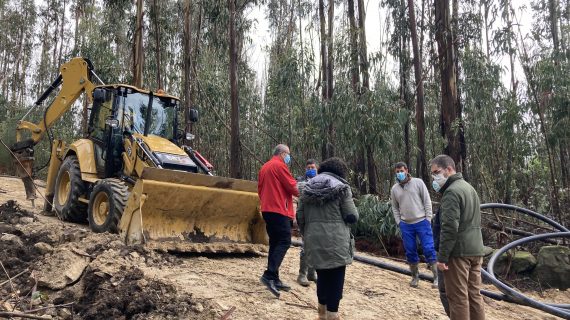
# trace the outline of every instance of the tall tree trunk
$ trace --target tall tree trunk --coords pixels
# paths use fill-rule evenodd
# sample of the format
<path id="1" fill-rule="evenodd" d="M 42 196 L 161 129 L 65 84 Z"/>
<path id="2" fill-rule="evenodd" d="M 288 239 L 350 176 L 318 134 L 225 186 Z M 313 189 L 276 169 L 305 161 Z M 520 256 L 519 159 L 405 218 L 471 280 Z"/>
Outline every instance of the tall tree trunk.
<path id="1" fill-rule="evenodd" d="M 193 104 L 192 95 L 191 97 L 192 87 L 191 83 L 192 77 L 192 39 L 191 35 L 192 31 L 192 0 L 184 0 L 184 18 L 183 41 L 183 60 L 184 64 L 183 66 L 184 74 L 183 93 L 184 101 L 183 101 L 185 120 L 185 132 L 192 132 L 192 124 L 189 120 L 189 111 Z M 185 139 L 185 143 L 188 144 L 191 142 Z"/>
<path id="2" fill-rule="evenodd" d="M 556 56 L 559 52 L 560 44 L 558 28 L 558 18 L 559 14 L 558 13 L 559 5 L 558 0 L 549 0 L 549 12 L 550 18 L 549 16 L 550 29 L 552 37 L 554 52 Z"/>
<path id="3" fill-rule="evenodd" d="M 367 145 L 367 157 L 368 171 L 369 189 L 369 193 L 372 194 L 378 194 L 377 183 L 377 175 L 375 162 L 374 157 L 374 152 L 373 147 L 369 142 Z"/>
<path id="4" fill-rule="evenodd" d="M 435 0 L 436 39 L 438 47 L 438 55 L 441 83 L 441 111 L 440 126 L 442 136 L 446 139 L 447 143 L 444 149 L 444 153 L 452 157 L 456 164 L 457 170 L 461 172 L 463 165 L 463 160 L 461 152 L 460 137 L 457 121 L 461 121 L 457 113 L 458 109 L 457 103 L 458 101 L 456 82 L 455 57 L 452 34 L 450 24 L 449 0 Z"/>
<path id="5" fill-rule="evenodd" d="M 369 76 L 369 66 L 367 54 L 367 50 L 366 31 L 365 24 L 366 16 L 364 0 L 358 0 L 358 6 L 359 18 L 358 22 L 359 26 L 359 44 L 360 48 L 359 53 L 360 63 L 360 67 L 362 74 L 362 86 L 365 94 L 370 89 Z"/>
<path id="6" fill-rule="evenodd" d="M 356 25 L 354 5 L 354 0 L 348 0 L 348 14 L 350 30 L 349 28 L 350 48 L 350 67 L 351 83 L 355 102 L 358 103 L 360 99 L 360 81 L 358 56 L 359 52 L 358 45 L 358 30 Z M 361 195 L 362 194 L 367 194 L 367 189 L 365 176 L 366 174 L 366 166 L 365 159 L 366 155 L 364 145 L 364 140 L 362 136 L 365 132 L 360 131 L 357 146 L 355 165 L 355 177 L 356 185 Z"/>
<path id="7" fill-rule="evenodd" d="M 359 39 L 359 50 L 360 68 L 362 75 L 362 88 L 360 94 L 365 98 L 365 102 L 368 110 L 371 112 L 374 107 L 371 103 L 368 96 L 370 91 L 369 70 L 369 66 L 367 52 L 367 46 L 365 22 L 366 22 L 366 14 L 364 0 L 358 0 L 358 11 L 359 17 L 358 21 Z M 374 154 L 374 149 L 370 141 L 367 141 L 365 147 L 367 149 L 362 151 L 362 156 L 363 158 L 366 151 L 367 163 L 368 189 L 369 194 L 378 194 L 377 185 L 377 175 Z"/>
<path id="8" fill-rule="evenodd" d="M 414 2 L 413 0 L 408 0 L 409 19 L 410 23 L 409 24 L 411 35 L 413 52 L 414 56 L 413 58 L 416 87 L 416 116 L 415 114 L 418 140 L 418 148 L 419 152 L 418 157 L 420 164 L 417 170 L 417 174 L 426 184 L 429 183 L 429 179 L 427 171 L 427 167 L 425 149 L 425 135 L 424 112 L 424 97 L 423 76 L 421 58 L 419 50 Z"/>
<path id="9" fill-rule="evenodd" d="M 156 65 L 157 89 L 164 89 L 162 80 L 161 69 L 161 56 L 160 33 L 160 20 L 159 22 L 160 14 L 160 9 L 158 4 L 158 0 L 153 0 L 153 6 L 154 16 L 153 18 L 154 22 L 155 44 L 156 45 L 155 52 Z"/>
<path id="10" fill-rule="evenodd" d="M 328 95 L 327 83 L 328 85 L 327 76 L 327 58 L 326 45 L 327 41 L 326 30 L 326 22 L 324 12 L 324 0 L 319 0 L 319 6 L 318 11 L 319 9 L 320 31 L 320 45 L 321 67 L 321 76 L 322 96 L 322 100 L 326 102 Z"/>
<path id="11" fill-rule="evenodd" d="M 238 55 L 236 41 L 236 5 L 235 0 L 228 0 L 229 14 L 229 31 L 228 35 L 229 39 L 229 46 L 230 64 L 229 77 L 231 89 L 231 131 L 230 154 L 230 176 L 233 178 L 242 178 L 241 165 L 240 138 L 239 119 L 238 89 L 237 72 Z"/>
<path id="12" fill-rule="evenodd" d="M 144 0 L 137 0 L 136 26 L 135 31 L 133 47 L 133 78 L 132 82 L 135 87 L 142 87 L 142 73 L 144 60 L 143 49 L 143 4 Z"/>
<path id="13" fill-rule="evenodd" d="M 358 30 L 356 26 L 355 14 L 354 5 L 354 0 L 348 0 L 348 14 L 350 29 L 349 28 L 350 48 L 350 65 L 351 83 L 353 92 L 356 98 L 358 95 L 360 90 L 359 85 L 360 79 L 359 75 L 358 54 Z"/>
<path id="14" fill-rule="evenodd" d="M 328 60 L 327 65 L 327 106 L 329 110 L 329 121 L 327 133 L 327 139 L 326 158 L 333 157 L 335 154 L 335 139 L 336 137 L 334 124 L 333 95 L 334 89 L 333 85 L 334 61 L 334 0 L 329 0 L 328 5 L 328 32 L 327 43 L 328 47 L 327 52 L 328 52 L 327 56 Z"/>
<path id="15" fill-rule="evenodd" d="M 453 56 L 454 60 L 456 76 L 456 88 L 457 92 L 456 111 L 458 122 L 457 131 L 458 129 L 459 140 L 460 156 L 462 160 L 458 167 L 463 173 L 463 177 L 467 180 L 469 180 L 469 174 L 466 161 L 465 161 L 467 154 L 467 147 L 465 142 L 464 127 L 462 119 L 462 112 L 463 106 L 461 98 L 461 88 L 458 84 L 461 78 L 461 67 L 459 63 L 459 53 L 460 55 L 458 34 L 459 30 L 459 9 L 458 0 L 453 0 L 453 10 L 451 32 L 454 54 Z"/>
<path id="16" fill-rule="evenodd" d="M 400 38 L 400 53 L 399 57 L 400 65 L 400 101 L 407 112 L 411 113 L 412 109 L 412 99 L 408 88 L 409 84 L 410 59 L 409 54 L 409 43 L 408 32 L 406 24 L 406 0 L 400 0 L 398 25 Z M 404 142 L 405 146 L 404 161 L 408 166 L 410 171 L 412 170 L 411 161 L 410 123 L 410 118 L 408 114 L 404 126 Z"/>

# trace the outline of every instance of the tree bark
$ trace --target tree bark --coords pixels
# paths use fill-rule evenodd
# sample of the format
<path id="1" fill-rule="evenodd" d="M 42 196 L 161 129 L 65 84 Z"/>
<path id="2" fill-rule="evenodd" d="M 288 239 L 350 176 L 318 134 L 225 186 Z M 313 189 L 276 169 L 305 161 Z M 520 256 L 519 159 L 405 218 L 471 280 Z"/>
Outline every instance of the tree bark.
<path id="1" fill-rule="evenodd" d="M 231 130 L 230 153 L 230 176 L 233 178 L 242 178 L 241 165 L 240 138 L 239 117 L 237 70 L 238 56 L 236 42 L 236 5 L 235 0 L 228 0 L 229 14 L 229 45 L 230 65 L 229 76 L 231 91 Z"/>
<path id="2" fill-rule="evenodd" d="M 359 31 L 356 25 L 354 5 L 354 0 L 348 0 L 348 14 L 350 30 L 349 28 L 350 48 L 350 67 L 351 83 L 355 102 L 359 104 L 360 98 L 360 91 L 359 59 L 358 36 Z M 366 164 L 365 160 L 366 154 L 364 146 L 364 140 L 362 136 L 364 134 L 361 129 L 358 136 L 355 166 L 355 182 L 360 194 L 367 194 L 366 178 L 365 180 L 366 172 Z"/>
<path id="3" fill-rule="evenodd" d="M 359 75 L 358 54 L 358 30 L 356 26 L 354 4 L 354 0 L 348 0 L 348 14 L 350 29 L 349 28 L 350 48 L 350 59 L 351 63 L 350 65 L 351 83 L 353 92 L 357 97 L 360 90 L 359 85 L 360 79 Z"/>
<path id="4" fill-rule="evenodd" d="M 441 134 L 446 140 L 446 145 L 443 151 L 454 160 L 458 171 L 462 170 L 463 159 L 461 154 L 459 122 L 461 121 L 458 113 L 458 96 L 456 82 L 455 57 L 452 34 L 450 24 L 449 0 L 435 0 L 436 39 L 438 48 L 438 55 L 441 84 L 441 115 L 440 122 Z"/>
<path id="5" fill-rule="evenodd" d="M 328 85 L 327 76 L 327 57 L 326 46 L 327 40 L 325 24 L 326 24 L 324 13 L 324 0 L 319 0 L 319 7 L 320 33 L 320 44 L 321 66 L 321 77 L 322 93 L 322 97 L 323 101 L 327 101 L 328 94 L 327 83 Z"/>
<path id="6" fill-rule="evenodd" d="M 365 97 L 365 102 L 368 110 L 371 112 L 373 107 L 368 97 L 370 89 L 369 74 L 369 66 L 367 54 L 366 27 L 365 29 L 366 14 L 364 0 L 358 0 L 358 11 L 359 17 L 358 21 L 359 29 L 359 50 L 360 68 L 362 75 L 362 88 L 360 94 Z M 366 142 L 365 150 L 362 151 L 363 157 L 366 152 L 367 162 L 368 192 L 371 194 L 378 194 L 377 185 L 377 178 L 376 167 L 373 148 L 371 142 Z"/>
<path id="7" fill-rule="evenodd" d="M 135 31 L 134 39 L 133 56 L 133 80 L 132 82 L 135 87 L 142 87 L 142 73 L 144 60 L 143 49 L 143 42 L 142 38 L 143 32 L 143 4 L 144 0 L 137 0 L 136 26 Z"/>
<path id="8" fill-rule="evenodd" d="M 184 64 L 183 68 L 184 72 L 183 97 L 185 132 L 192 132 L 192 123 L 188 121 L 190 108 L 192 107 L 193 103 L 191 94 L 192 90 L 192 39 L 191 35 L 192 29 L 192 0 L 184 0 L 184 19 L 183 42 L 183 60 Z M 184 138 L 185 143 L 188 145 L 191 142 Z"/>
<path id="9" fill-rule="evenodd" d="M 334 143 L 336 137 L 334 124 L 333 95 L 334 89 L 333 85 L 334 57 L 334 0 L 329 0 L 328 5 L 328 35 L 327 40 L 328 50 L 327 59 L 328 57 L 327 68 L 327 106 L 329 109 L 329 121 L 327 133 L 327 139 L 326 158 L 334 157 L 335 153 L 335 147 Z"/>
<path id="10" fill-rule="evenodd" d="M 156 73 L 157 89 L 164 89 L 162 80 L 161 67 L 161 56 L 160 33 L 160 23 L 159 19 L 160 17 L 160 11 L 159 4 L 158 0 L 153 0 L 153 6 L 154 16 L 153 18 L 154 22 L 155 44 L 156 45 L 155 49 L 156 69 Z"/>
<path id="11" fill-rule="evenodd" d="M 427 185 L 429 182 L 429 177 L 427 172 L 427 168 L 425 148 L 425 135 L 424 112 L 424 96 L 423 75 L 421 58 L 419 50 L 414 2 L 413 0 L 408 0 L 409 19 L 410 23 L 409 24 L 412 42 L 414 70 L 416 86 L 416 112 L 415 116 L 418 140 L 418 148 L 419 152 L 418 156 L 420 165 L 417 169 L 417 174 Z"/>

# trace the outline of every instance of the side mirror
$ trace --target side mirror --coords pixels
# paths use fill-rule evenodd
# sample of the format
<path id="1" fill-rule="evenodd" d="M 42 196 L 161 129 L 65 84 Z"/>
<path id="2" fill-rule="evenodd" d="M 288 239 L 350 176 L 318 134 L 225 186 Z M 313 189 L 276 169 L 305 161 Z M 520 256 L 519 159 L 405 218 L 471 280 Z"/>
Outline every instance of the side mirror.
<path id="1" fill-rule="evenodd" d="M 98 88 L 93 91 L 93 101 L 96 102 L 100 103 L 105 101 L 106 91 L 105 89 Z"/>
<path id="2" fill-rule="evenodd" d="M 194 123 L 198 121 L 199 117 L 198 110 L 196 109 L 190 109 L 188 115 L 188 122 L 192 122 Z"/>
<path id="3" fill-rule="evenodd" d="M 119 125 L 119 121 L 117 119 L 109 118 L 105 120 L 105 124 L 110 127 L 113 128 L 117 128 Z"/>

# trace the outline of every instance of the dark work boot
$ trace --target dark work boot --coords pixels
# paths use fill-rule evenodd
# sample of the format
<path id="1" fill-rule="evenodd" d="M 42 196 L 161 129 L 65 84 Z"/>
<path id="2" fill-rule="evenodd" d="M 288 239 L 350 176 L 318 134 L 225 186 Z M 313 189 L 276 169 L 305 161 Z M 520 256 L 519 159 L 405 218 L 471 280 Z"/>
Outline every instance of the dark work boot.
<path id="1" fill-rule="evenodd" d="M 306 258 L 303 252 L 301 252 L 300 257 L 300 263 L 299 274 L 297 280 L 298 283 L 303 286 L 309 286 L 309 281 L 307 278 L 308 266 L 306 262 Z"/>
<path id="2" fill-rule="evenodd" d="M 418 264 L 410 264 L 410 270 L 412 274 L 412 279 L 410 283 L 410 286 L 416 288 L 418 287 L 419 283 L 419 273 Z"/>
<path id="3" fill-rule="evenodd" d="M 437 265 L 435 262 L 428 265 L 430 269 L 433 274 L 434 280 L 432 284 L 432 288 L 438 288 L 438 278 Z"/>
<path id="4" fill-rule="evenodd" d="M 267 278 L 264 276 L 263 275 L 260 279 L 261 282 L 267 287 L 270 292 L 278 298 L 280 297 L 280 293 L 278 289 L 275 284 L 275 280 L 271 280 Z"/>
<path id="5" fill-rule="evenodd" d="M 288 285 L 284 283 L 280 280 L 276 280 L 278 281 L 275 281 L 275 286 L 278 290 L 283 291 L 290 291 L 291 287 Z"/>
<path id="6" fill-rule="evenodd" d="M 317 282 L 317 275 L 315 269 L 311 268 L 308 269 L 307 279 L 310 281 Z"/>

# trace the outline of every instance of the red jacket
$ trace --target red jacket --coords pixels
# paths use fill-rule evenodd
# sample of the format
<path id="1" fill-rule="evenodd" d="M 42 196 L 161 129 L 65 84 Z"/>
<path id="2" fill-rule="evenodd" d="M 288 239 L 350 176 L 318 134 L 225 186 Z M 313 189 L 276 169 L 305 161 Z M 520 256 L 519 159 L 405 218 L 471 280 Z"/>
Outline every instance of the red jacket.
<path id="1" fill-rule="evenodd" d="M 258 183 L 258 194 L 260 198 L 262 212 L 271 212 L 278 213 L 293 219 L 295 215 L 293 208 L 292 196 L 299 196 L 299 192 L 297 188 L 297 184 L 283 160 L 280 156 L 275 156 L 264 164 L 259 172 Z"/>

